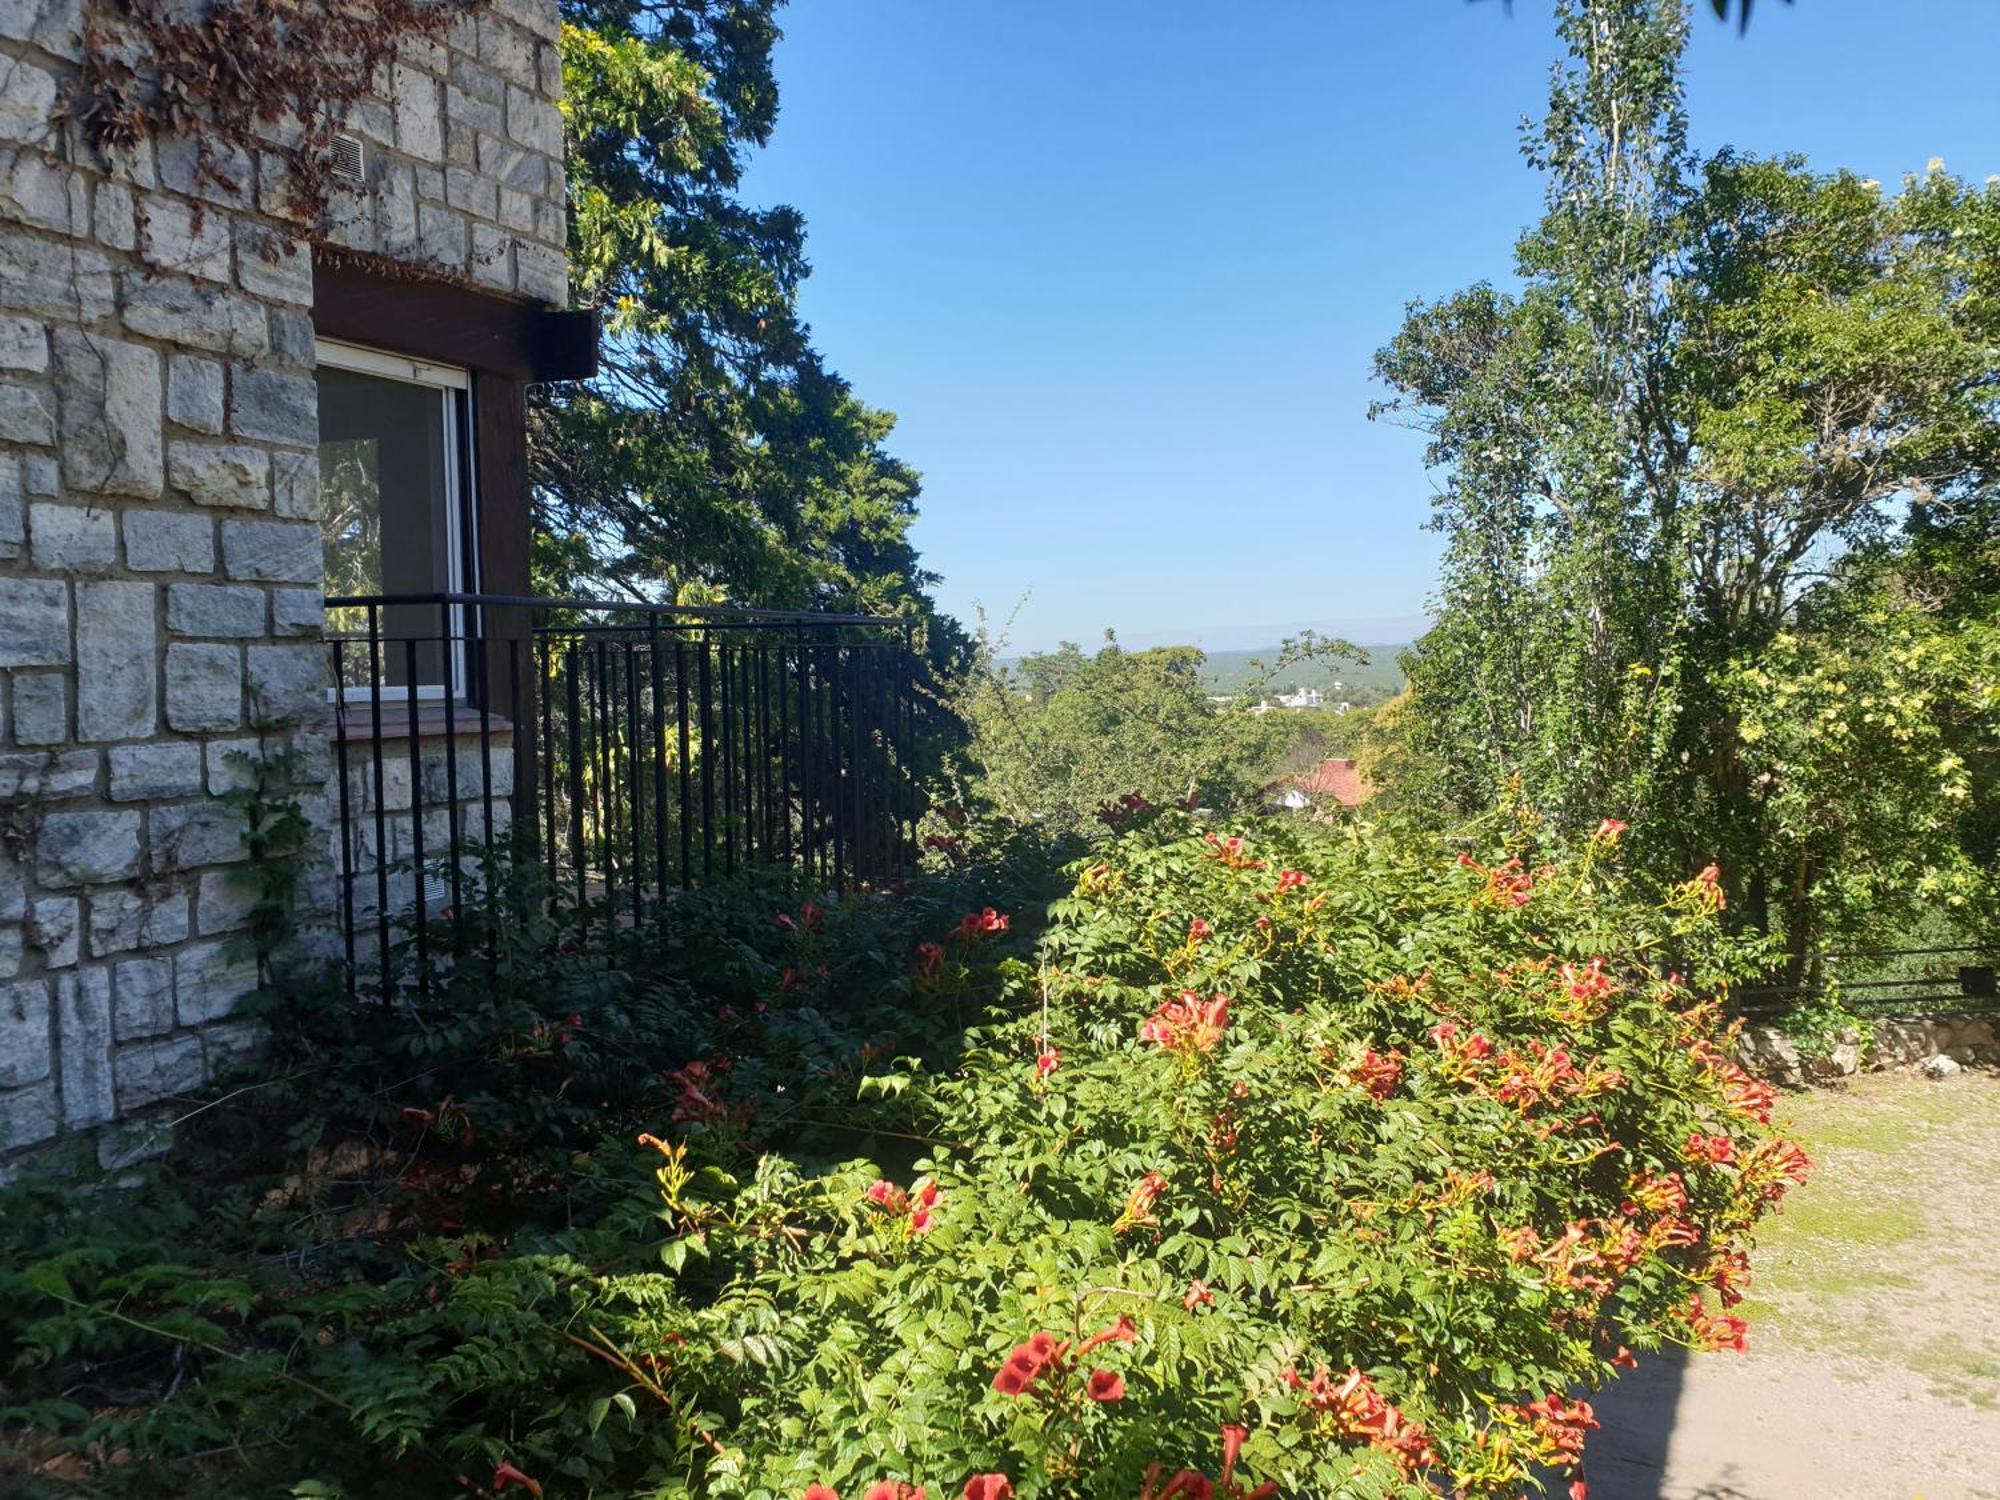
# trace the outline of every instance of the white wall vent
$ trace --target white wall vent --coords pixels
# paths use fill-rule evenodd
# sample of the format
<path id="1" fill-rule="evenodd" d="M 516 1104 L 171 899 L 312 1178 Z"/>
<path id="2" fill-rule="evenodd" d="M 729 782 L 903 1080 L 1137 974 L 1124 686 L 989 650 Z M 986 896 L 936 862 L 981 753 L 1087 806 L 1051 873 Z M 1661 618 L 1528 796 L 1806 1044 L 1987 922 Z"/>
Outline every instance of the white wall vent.
<path id="1" fill-rule="evenodd" d="M 365 183 L 366 175 L 364 143 L 359 137 L 345 132 L 335 134 L 331 141 L 330 175 L 337 181 L 357 185 Z"/>

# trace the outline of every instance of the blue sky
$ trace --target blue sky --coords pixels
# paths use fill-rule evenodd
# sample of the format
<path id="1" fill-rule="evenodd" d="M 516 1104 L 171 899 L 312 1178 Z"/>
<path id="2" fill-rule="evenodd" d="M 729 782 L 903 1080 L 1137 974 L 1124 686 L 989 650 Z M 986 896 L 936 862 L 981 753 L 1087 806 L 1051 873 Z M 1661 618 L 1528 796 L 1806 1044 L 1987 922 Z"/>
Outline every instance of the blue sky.
<path id="1" fill-rule="evenodd" d="M 1305 625 L 1374 640 L 1406 638 L 1420 619 L 1438 556 L 1418 435 L 1367 419 L 1370 355 L 1396 330 L 1403 302 L 1509 273 L 1514 235 L 1538 210 L 1540 183 L 1518 158 L 1518 120 L 1541 108 L 1555 45 L 1545 0 L 1253 0 L 792 0 L 776 61 L 783 105 L 775 139 L 750 170 L 747 195 L 804 211 L 814 272 L 802 300 L 818 344 L 864 399 L 900 415 L 893 448 L 926 476 L 917 544 L 943 578 L 940 603 L 969 622 L 980 603 L 1018 649 L 1097 639 L 1107 626 L 1131 644 L 1194 641 L 1212 648 L 1263 646 Z M 2000 170 L 2000 0 L 1760 0 L 1748 36 L 1696 15 L 1688 91 L 1697 146 L 1785 151 L 1891 181 L 1937 157 L 1975 180 Z"/>

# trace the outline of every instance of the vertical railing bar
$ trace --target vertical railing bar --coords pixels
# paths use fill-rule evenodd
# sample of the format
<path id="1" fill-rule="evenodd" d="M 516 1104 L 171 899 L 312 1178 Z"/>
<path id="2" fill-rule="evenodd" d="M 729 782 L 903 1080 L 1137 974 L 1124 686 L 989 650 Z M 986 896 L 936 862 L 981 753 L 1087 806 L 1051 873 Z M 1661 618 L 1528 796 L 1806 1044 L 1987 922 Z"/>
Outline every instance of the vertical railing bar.
<path id="1" fill-rule="evenodd" d="M 628 634 L 621 642 L 625 666 L 626 706 L 626 730 L 630 776 L 630 815 L 628 831 L 630 835 L 632 860 L 631 882 L 633 936 L 638 936 L 644 874 L 645 781 L 642 760 L 645 738 L 640 732 L 640 715 L 637 678 L 636 640 Z"/>
<path id="2" fill-rule="evenodd" d="M 692 774 L 686 641 L 677 635 L 674 643 L 676 688 L 677 734 L 679 757 L 677 772 L 678 789 L 681 883 L 684 890 L 692 885 Z"/>
<path id="3" fill-rule="evenodd" d="M 555 727 L 557 712 L 557 676 L 553 639 L 548 633 L 530 637 L 531 658 L 537 661 L 537 729 L 541 742 L 542 768 L 539 777 L 538 804 L 530 814 L 544 825 L 548 889 L 552 898 L 560 892 L 560 842 L 558 827 L 560 791 L 555 750 Z"/>
<path id="4" fill-rule="evenodd" d="M 665 705 L 659 617 L 653 614 L 649 619 L 649 672 L 652 702 L 652 724 L 649 740 L 653 776 L 655 812 L 654 824 L 656 901 L 663 903 L 668 887 L 666 748 Z"/>
<path id="5" fill-rule="evenodd" d="M 349 758 L 346 713 L 344 642 L 337 634 L 332 641 L 334 673 L 334 740 L 338 780 L 339 835 L 341 854 L 342 888 L 341 910 L 346 992 L 351 1000 L 356 996 L 356 964 L 353 837 Z"/>
<path id="6" fill-rule="evenodd" d="M 745 864 L 756 862 L 758 848 L 757 840 L 761 827 L 756 815 L 755 753 L 753 726 L 753 701 L 751 655 L 752 647 L 747 643 L 740 646 L 738 652 L 739 685 L 738 694 L 740 720 L 739 759 L 741 774 Z"/>
<path id="7" fill-rule="evenodd" d="M 412 859 L 416 899 L 414 913 L 419 1000 L 428 1001 L 430 994 L 428 913 L 423 828 L 423 787 L 418 682 L 418 639 L 411 637 L 405 640 L 407 712 L 410 739 Z"/>
<path id="8" fill-rule="evenodd" d="M 596 771 L 592 804 L 606 911 L 605 941 L 608 947 L 615 943 L 617 928 L 617 903 L 618 811 L 614 767 L 616 753 L 607 639 L 599 635 L 592 653 L 592 706 Z"/>
<path id="9" fill-rule="evenodd" d="M 705 627 L 700 633 L 699 652 L 700 737 L 702 818 L 702 873 L 705 881 L 713 877 L 715 800 L 714 793 L 714 746 L 712 734 L 712 671 L 711 656 L 713 644 L 708 631 Z"/>
<path id="10" fill-rule="evenodd" d="M 780 862 L 789 867 L 793 862 L 793 759 L 791 739 L 790 704 L 791 693 L 787 665 L 788 643 L 781 642 L 777 648 L 777 697 L 779 712 L 779 785 L 781 796 L 779 815 L 780 845 Z"/>
<path id="11" fill-rule="evenodd" d="M 450 858 L 451 938 L 454 958 L 462 955 L 464 932 L 461 862 L 463 853 L 458 792 L 456 724 L 454 700 L 457 689 L 454 668 L 457 641 L 451 629 L 452 605 L 440 604 L 440 651 L 444 666 L 444 706 L 448 845 Z"/>
<path id="12" fill-rule="evenodd" d="M 843 764 L 841 716 L 844 706 L 851 723 L 852 701 L 843 703 L 850 665 L 836 635 L 831 645 L 828 740 L 830 752 L 830 797 L 834 888 L 845 891 L 849 867 L 850 842 L 845 825 L 849 796 L 851 789 L 849 771 Z"/>
<path id="13" fill-rule="evenodd" d="M 568 716 L 570 844 L 576 895 L 576 918 L 579 943 L 588 931 L 588 862 L 585 850 L 582 722 L 582 692 L 578 677 L 578 657 L 583 648 L 580 640 L 572 639 L 565 644 L 563 659 Z"/>
<path id="14" fill-rule="evenodd" d="M 383 736 L 381 678 L 383 669 L 379 606 L 370 604 L 368 608 L 370 659 L 371 750 L 374 787 L 374 806 L 376 829 L 376 868 L 378 899 L 377 921 L 383 1004 L 390 1003 L 393 985 L 393 964 L 391 952 L 388 882 L 388 843 Z"/>
<path id="15" fill-rule="evenodd" d="M 716 677 L 720 682 L 720 693 L 716 702 L 722 718 L 722 875 L 736 874 L 736 693 L 734 689 L 734 673 L 730 668 L 730 647 L 724 639 L 716 641 Z"/>

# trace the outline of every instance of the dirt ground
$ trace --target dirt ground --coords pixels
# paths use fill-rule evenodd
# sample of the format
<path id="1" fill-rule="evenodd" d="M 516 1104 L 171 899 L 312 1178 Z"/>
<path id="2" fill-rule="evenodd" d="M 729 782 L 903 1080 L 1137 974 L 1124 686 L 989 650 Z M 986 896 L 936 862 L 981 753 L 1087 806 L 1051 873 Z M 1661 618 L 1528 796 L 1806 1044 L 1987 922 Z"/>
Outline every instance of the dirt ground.
<path id="1" fill-rule="evenodd" d="M 1759 1238 L 1751 1298 L 1738 1310 L 1748 1318 L 1750 1351 L 1654 1359 L 1595 1403 L 1604 1429 L 1592 1436 L 1588 1470 L 1591 1500 L 2000 1500 L 2000 1075 L 1966 1072 L 1940 1083 L 1905 1075 L 1865 1075 L 1841 1089 L 1801 1094 L 1784 1101 L 1818 1168 Z"/>

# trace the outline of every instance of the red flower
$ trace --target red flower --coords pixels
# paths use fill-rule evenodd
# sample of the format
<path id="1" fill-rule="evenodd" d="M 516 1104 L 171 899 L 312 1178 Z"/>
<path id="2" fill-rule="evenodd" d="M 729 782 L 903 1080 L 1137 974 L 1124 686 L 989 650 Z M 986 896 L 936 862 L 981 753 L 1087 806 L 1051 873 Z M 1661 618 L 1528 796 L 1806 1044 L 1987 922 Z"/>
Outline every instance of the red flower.
<path id="1" fill-rule="evenodd" d="M 1197 1279 L 1191 1281 L 1183 1297 L 1183 1307 L 1190 1312 L 1199 1307 L 1213 1305 L 1215 1295 L 1204 1281 Z"/>
<path id="2" fill-rule="evenodd" d="M 537 1500 L 544 1494 L 542 1485 L 509 1462 L 503 1462 L 495 1468 L 492 1485 L 496 1492 L 511 1486 L 518 1486 L 525 1489 Z"/>
<path id="3" fill-rule="evenodd" d="M 901 1481 L 883 1480 L 869 1487 L 864 1496 L 864 1500 L 926 1500 L 924 1487 L 910 1485 Z"/>
<path id="4" fill-rule="evenodd" d="M 1120 1314 L 1113 1323 L 1086 1338 L 1079 1346 L 1078 1355 L 1086 1354 L 1094 1349 L 1110 1342 L 1129 1343 L 1135 1342 L 1139 1331 L 1127 1316 Z"/>
<path id="5" fill-rule="evenodd" d="M 1637 1360 L 1627 1346 L 1620 1345 L 1610 1362 L 1615 1368 L 1634 1370 L 1638 1368 Z"/>
<path id="6" fill-rule="evenodd" d="M 1152 1210 L 1166 1186 L 1166 1180 L 1161 1173 L 1154 1171 L 1146 1174 L 1131 1192 L 1122 1215 L 1114 1226 L 1114 1232 L 1120 1232 L 1133 1227 L 1156 1223 Z"/>
<path id="7" fill-rule="evenodd" d="M 1206 1477 L 1193 1470 L 1184 1470 L 1173 1477 L 1160 1495 L 1160 1500 L 1170 1500 L 1176 1496 L 1185 1496 L 1189 1500 L 1213 1500 L 1214 1487 Z"/>
<path id="8" fill-rule="evenodd" d="M 837 1493 L 830 1487 L 817 1483 L 808 1486 L 800 1500 L 839 1500 Z"/>
<path id="9" fill-rule="evenodd" d="M 1705 1136 L 1698 1131 L 1690 1134 L 1685 1153 L 1690 1161 L 1724 1164 L 1734 1161 L 1735 1156 L 1733 1143 L 1727 1135 Z"/>
<path id="10" fill-rule="evenodd" d="M 1006 1396 L 1020 1396 L 1028 1390 L 1039 1371 L 1039 1366 L 1025 1364 L 1016 1358 L 1010 1358 L 996 1373 L 991 1382 L 993 1389 Z"/>
<path id="11" fill-rule="evenodd" d="M 962 1494 L 962 1500 L 1010 1500 L 1014 1493 L 1010 1480 L 1002 1474 L 993 1473 L 972 1476 L 967 1481 Z"/>
<path id="12" fill-rule="evenodd" d="M 961 919 L 954 930 L 954 935 L 961 941 L 969 944 L 976 941 L 982 936 L 1007 932 L 1011 919 L 990 906 L 979 912 L 969 913 Z"/>
<path id="13" fill-rule="evenodd" d="M 1628 829 L 1629 825 L 1623 820 L 1607 817 L 1601 821 L 1593 835 L 1593 840 L 1601 842 L 1613 842 Z"/>
<path id="14" fill-rule="evenodd" d="M 1061 1061 L 1061 1054 L 1053 1050 L 1046 1050 L 1038 1054 L 1035 1064 L 1036 1077 L 1045 1079 L 1057 1069 Z"/>
<path id="15" fill-rule="evenodd" d="M 1230 1002 L 1227 996 L 1217 995 L 1204 1002 L 1193 990 L 1184 990 L 1177 999 L 1163 1002 L 1140 1027 L 1140 1039 L 1189 1055 L 1213 1049 L 1221 1040 L 1227 1024 Z"/>
<path id="16" fill-rule="evenodd" d="M 1196 918 L 1191 921 L 1188 936 L 1190 941 L 1196 943 L 1203 942 L 1213 934 L 1213 928 L 1205 919 Z"/>
<path id="17" fill-rule="evenodd" d="M 1114 1372 L 1101 1369 L 1091 1371 L 1085 1392 L 1092 1401 L 1103 1403 L 1115 1402 L 1124 1399 L 1125 1387 L 1121 1376 Z"/>
<path id="18" fill-rule="evenodd" d="M 1588 1500 L 1588 1484 L 1582 1479 L 1573 1480 L 1569 1488 L 1569 1494 L 1570 1500 Z"/>
<path id="19" fill-rule="evenodd" d="M 780 931 L 789 934 L 794 933 L 797 929 L 792 917 L 786 913 L 779 913 L 775 919 L 775 924 Z"/>
<path id="20" fill-rule="evenodd" d="M 1309 883 L 1309 877 L 1303 872 L 1292 869 L 1285 869 L 1280 872 L 1278 879 L 1278 890 L 1283 891 L 1302 888 Z"/>
<path id="21" fill-rule="evenodd" d="M 1223 1461 L 1221 1480 L 1224 1487 L 1228 1487 L 1242 1447 L 1247 1437 L 1247 1429 L 1239 1425 L 1224 1425 L 1221 1429 L 1223 1448 Z"/>
<path id="22" fill-rule="evenodd" d="M 1364 1049 L 1360 1059 L 1350 1070 L 1350 1079 L 1357 1086 L 1377 1100 L 1385 1100 L 1394 1093 L 1401 1080 L 1405 1058 L 1399 1051 L 1393 1049 L 1385 1055 L 1377 1053 L 1371 1049 Z"/>

